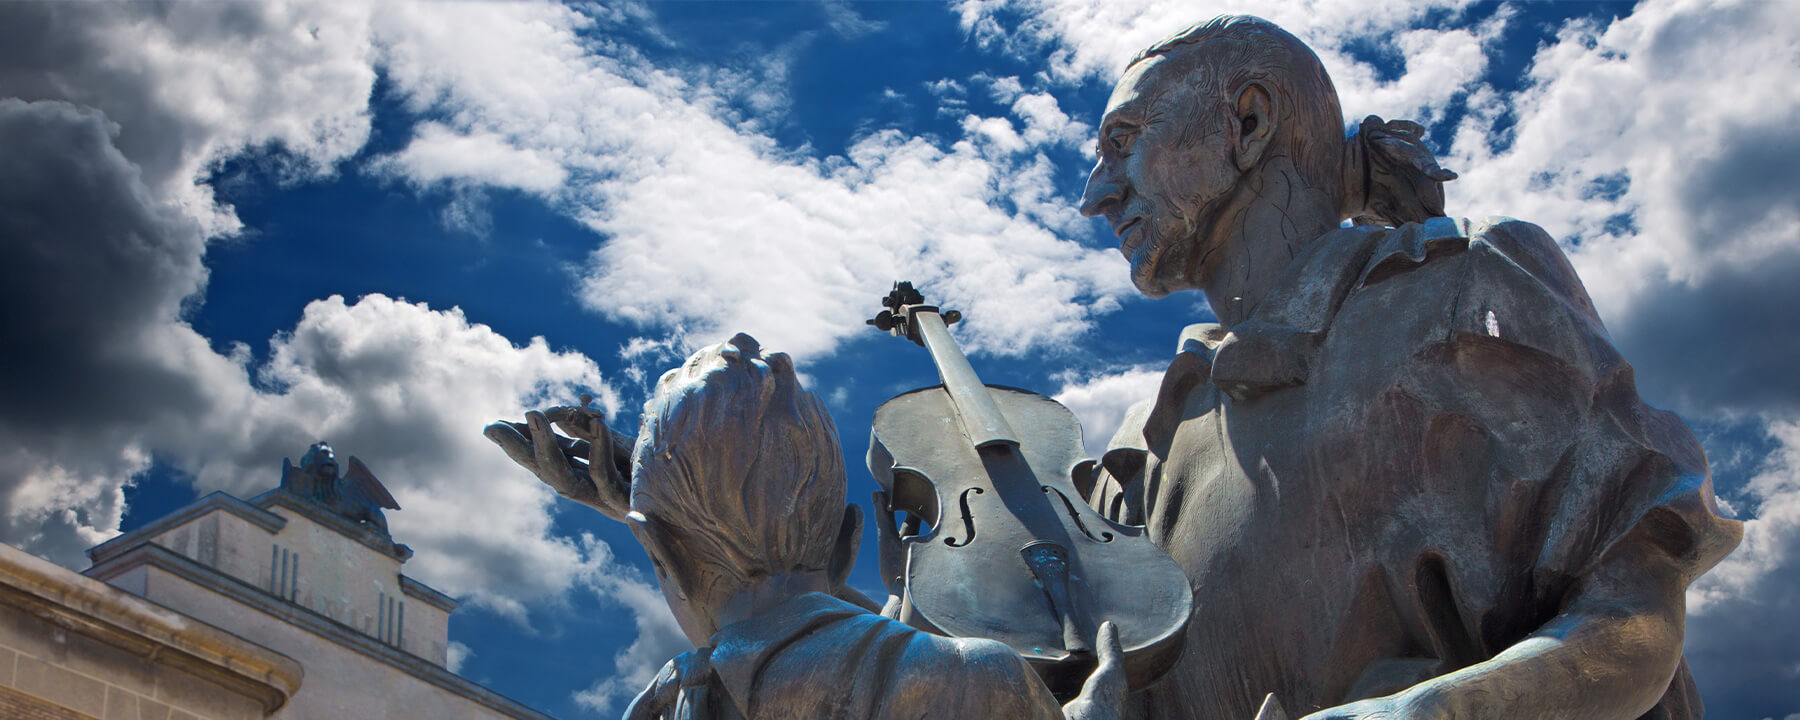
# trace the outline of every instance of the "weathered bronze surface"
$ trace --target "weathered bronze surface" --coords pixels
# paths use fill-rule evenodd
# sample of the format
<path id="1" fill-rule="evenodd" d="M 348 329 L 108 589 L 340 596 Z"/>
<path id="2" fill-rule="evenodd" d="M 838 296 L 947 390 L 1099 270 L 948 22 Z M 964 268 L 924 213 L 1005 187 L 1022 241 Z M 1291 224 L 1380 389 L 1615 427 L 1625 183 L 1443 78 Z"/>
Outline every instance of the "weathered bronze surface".
<path id="1" fill-rule="evenodd" d="M 1099 129 L 1099 157 L 1083 198 L 1083 213 L 1110 221 L 1140 289 L 1151 296 L 1200 289 L 1219 319 L 1184 330 L 1158 395 L 1135 408 L 1112 441 L 1091 501 L 1123 522 L 1141 523 L 1187 572 L 1195 597 L 1185 655 L 1160 683 L 1133 699 L 1137 716 L 1162 719 L 1245 718 L 1284 707 L 1314 720 L 1333 718 L 1694 718 L 1702 708 L 1681 656 L 1684 588 L 1737 545 L 1742 527 L 1715 510 L 1705 455 L 1677 417 L 1645 406 L 1580 282 L 1553 239 L 1532 224 L 1502 218 L 1473 222 L 1443 218 L 1441 182 L 1455 176 L 1437 165 L 1413 124 L 1369 119 L 1345 141 L 1335 91 L 1310 49 L 1264 20 L 1228 16 L 1193 28 L 1140 54 L 1119 80 Z"/>
<path id="2" fill-rule="evenodd" d="M 948 636 L 998 639 L 1035 664 L 1058 695 L 1077 691 L 1093 660 L 1092 639 L 1099 622 L 1117 623 L 1132 687 L 1142 687 L 1161 675 L 1180 653 L 1190 603 L 1186 577 L 1168 555 L 1143 537 L 1143 528 L 1116 523 L 1095 512 L 1081 498 L 1093 479 L 1094 463 L 1084 456 L 1079 423 L 1071 412 L 1045 395 L 982 383 L 947 331 L 943 317 L 907 283 L 900 283 L 873 324 L 928 348 L 944 383 L 903 394 L 877 408 L 867 463 L 891 503 L 876 512 L 903 511 L 920 519 L 930 530 L 901 540 L 906 559 L 900 620 Z"/>
<path id="3" fill-rule="evenodd" d="M 872 603 L 844 584 L 855 557 L 862 515 L 847 505 L 842 449 L 823 403 L 801 387 L 787 355 L 762 353 L 755 340 L 740 334 L 726 343 L 701 350 L 659 381 L 633 446 L 629 474 L 612 471 L 613 443 L 595 411 L 566 407 L 529 415 L 527 424 L 495 423 L 488 436 L 557 491 L 620 515 L 651 557 L 669 606 L 696 649 L 672 660 L 625 712 L 631 720 L 789 720 L 797 718 L 1000 718 L 1110 720 L 1120 718 L 1126 685 L 1123 654 L 1114 625 L 1103 621 L 1085 639 L 1098 659 L 1076 678 L 1080 694 L 1061 705 L 1027 662 L 1003 643 L 980 637 L 952 638 L 928 633 L 875 613 Z M 622 483 L 606 492 L 590 486 L 597 482 Z M 558 426 L 576 438 L 555 434 Z"/>
<path id="4" fill-rule="evenodd" d="M 1152 297 L 1199 289 L 1218 319 L 1184 329 L 1157 395 L 1134 407 L 1093 474 L 1068 412 L 1021 391 L 983 386 L 964 362 L 940 362 L 946 386 L 899 396 L 878 413 L 870 464 L 883 486 L 876 518 L 891 613 L 964 637 L 939 637 L 873 612 L 876 604 L 846 587 L 862 516 L 846 504 L 837 433 L 782 354 L 764 355 L 748 336 L 703 351 L 661 380 L 637 438 L 610 431 L 585 402 L 490 426 L 487 435 L 552 488 L 628 524 L 651 556 L 671 608 L 699 650 L 674 659 L 628 711 L 629 718 L 1118 717 L 1164 720 L 1490 718 L 1698 719 L 1703 708 L 1681 655 L 1684 589 L 1737 545 L 1742 526 L 1717 514 L 1704 452 L 1676 416 L 1646 407 L 1577 276 L 1553 239 L 1528 222 L 1445 218 L 1442 183 L 1456 176 L 1436 163 L 1417 124 L 1369 118 L 1346 140 L 1336 93 L 1314 54 L 1291 35 L 1258 18 L 1225 17 L 1192 28 L 1139 54 L 1121 78 L 1099 127 L 1099 154 L 1081 209 L 1112 224 L 1138 289 Z M 1078 546 L 1120 544 L 1139 527 L 1185 574 L 1185 586 L 1140 606 L 1083 598 L 1105 583 Z M 1184 651 L 1161 678 L 1125 700 L 1126 648 L 1165 647 L 1132 624 L 1187 602 Z M 1008 643 L 1049 663 L 1092 647 L 1100 660 L 1076 699 L 1061 707 L 1020 654 L 994 639 L 1024 627 L 1030 639 Z M 876 321 L 947 355 L 953 348 L 939 320 L 926 329 L 902 311 L 906 299 Z M 1069 523 L 1057 531 L 998 531 L 985 520 L 1062 506 Z M 1010 570 L 980 570 L 923 553 L 990 543 Z M 990 482 L 947 491 L 931 482 L 979 475 Z M 1131 559 L 1126 576 L 1170 574 Z M 1032 608 L 1024 621 L 993 608 Z M 1106 520 L 1072 501 L 1077 490 Z"/>

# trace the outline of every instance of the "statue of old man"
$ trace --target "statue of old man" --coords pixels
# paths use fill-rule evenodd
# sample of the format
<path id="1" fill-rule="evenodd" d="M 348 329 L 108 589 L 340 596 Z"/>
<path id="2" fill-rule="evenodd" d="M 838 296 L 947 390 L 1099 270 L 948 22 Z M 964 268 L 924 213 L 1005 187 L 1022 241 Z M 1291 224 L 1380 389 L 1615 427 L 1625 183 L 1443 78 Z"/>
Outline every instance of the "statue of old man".
<path id="1" fill-rule="evenodd" d="M 1685 587 L 1737 545 L 1741 525 L 1717 515 L 1704 453 L 1676 416 L 1645 406 L 1569 261 L 1540 227 L 1507 218 L 1473 222 L 1442 217 L 1444 171 L 1421 142 L 1419 125 L 1370 118 L 1346 141 L 1336 92 L 1316 56 L 1293 36 L 1261 19 L 1224 16 L 1145 49 L 1124 71 L 1099 127 L 1099 156 L 1082 201 L 1084 213 L 1111 222 L 1138 289 L 1153 298 L 1188 289 L 1203 291 L 1219 322 L 1186 327 L 1157 396 L 1136 407 L 1113 439 L 1090 500 L 1117 519 L 1141 524 L 1189 573 L 1194 601 L 1185 655 L 1163 680 L 1135 699 L 1140 718 L 1249 719 L 1270 692 L 1291 712 L 1325 718 L 1693 718 L 1702 708 L 1682 657 Z"/>

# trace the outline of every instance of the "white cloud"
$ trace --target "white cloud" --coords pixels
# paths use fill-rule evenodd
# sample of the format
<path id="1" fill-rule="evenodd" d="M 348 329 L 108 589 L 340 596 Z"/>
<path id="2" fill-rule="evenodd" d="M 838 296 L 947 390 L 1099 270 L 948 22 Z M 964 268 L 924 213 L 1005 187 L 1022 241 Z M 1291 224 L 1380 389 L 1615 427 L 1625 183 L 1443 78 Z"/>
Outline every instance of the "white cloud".
<path id="1" fill-rule="evenodd" d="M 1406 0 L 1375 5 L 1357 0 L 1291 0 L 1210 2 L 1200 5 L 1144 0 L 962 0 L 956 4 L 963 26 L 977 41 L 1027 57 L 1049 56 L 1049 75 L 1066 83 L 1094 78 L 1108 83 L 1118 77 L 1135 53 L 1184 29 L 1222 14 L 1248 14 L 1266 18 L 1306 41 L 1320 57 L 1337 86 L 1347 119 L 1376 113 L 1388 118 L 1424 119 L 1435 116 L 1454 96 L 1476 89 L 1487 62 L 1482 46 L 1496 38 L 1499 25 L 1492 22 L 1475 33 L 1462 29 L 1414 28 L 1429 12 L 1459 14 L 1471 4 L 1470 0 Z M 1372 38 L 1393 43 L 1389 51 L 1405 63 L 1401 77 L 1383 82 L 1374 68 L 1351 57 L 1345 48 L 1351 43 Z M 1015 12 L 1025 17 L 1014 26 L 1004 25 L 1001 19 Z"/>
<path id="2" fill-rule="evenodd" d="M 11 72 L 0 72 L 0 96 L 61 99 L 99 109 L 125 128 L 119 139 L 120 150 L 143 169 L 145 182 L 159 197 L 177 202 L 200 221 L 209 236 L 234 232 L 240 224 L 230 208 L 216 207 L 210 186 L 200 181 L 212 165 L 245 149 L 274 145 L 284 149 L 289 172 L 301 175 L 325 173 L 365 143 L 369 134 L 368 99 L 374 80 L 366 7 L 350 3 L 271 2 L 251 4 L 17 4 L 7 9 L 15 57 L 4 63 Z"/>
<path id="3" fill-rule="evenodd" d="M 594 394 L 609 412 L 617 411 L 618 397 L 591 360 L 575 352 L 555 352 L 539 337 L 520 348 L 482 324 L 470 323 L 458 308 L 441 311 L 372 294 L 352 304 L 337 296 L 309 303 L 294 329 L 273 339 L 268 362 L 257 370 L 259 391 L 242 386 L 234 404 L 216 406 L 199 423 L 153 441 L 196 475 L 199 488 L 222 488 L 243 497 L 271 488 L 281 457 L 296 457 L 311 441 L 330 440 L 341 454 L 357 456 L 367 463 L 405 509 L 389 514 L 394 537 L 419 548 L 407 571 L 436 587 L 521 618 L 524 603 L 552 601 L 609 561 L 551 532 L 551 509 L 557 497 L 481 436 L 481 427 L 500 418 L 521 418 L 526 410 L 572 401 L 580 391 Z"/>
<path id="4" fill-rule="evenodd" d="M 1082 423 L 1084 447 L 1091 458 L 1100 458 L 1131 406 L 1155 397 L 1163 377 L 1163 369 L 1153 364 L 1128 368 L 1081 378 L 1071 378 L 1051 397 L 1072 411 Z"/>
<path id="5" fill-rule="evenodd" d="M 462 667 L 475 653 L 472 648 L 460 642 L 450 641 L 446 648 L 446 668 L 453 673 L 460 673 Z"/>
<path id="6" fill-rule="evenodd" d="M 888 131 L 857 140 L 845 155 L 821 160 L 786 152 L 740 117 L 726 91 L 650 65 L 633 54 L 586 40 L 589 19 L 563 9 L 539 6 L 481 5 L 433 8 L 428 17 L 396 22 L 384 47 L 391 75 L 420 108 L 448 112 L 457 133 L 503 137 L 510 145 L 562 163 L 571 180 L 554 198 L 606 239 L 590 259 L 581 296 L 597 312 L 662 333 L 678 327 L 699 340 L 743 330 L 800 357 L 830 352 L 842 338 L 863 331 L 861 321 L 893 279 L 912 279 L 970 313 L 971 346 L 1011 354 L 1076 335 L 1129 288 L 1117 255 L 1063 240 L 1052 229 L 1071 227 L 1080 219 L 1049 183 L 1049 165 L 1036 144 L 1068 144 L 1072 131 L 1086 131 L 1043 96 L 1020 104 L 1024 135 L 1007 118 L 968 118 L 969 137 L 946 147 Z"/>
<path id="7" fill-rule="evenodd" d="M 1469 169 L 1452 187 L 1454 199 L 1481 212 L 1506 212 L 1539 221 L 1558 236 L 1582 241 L 1572 254 L 1604 312 L 1622 315 L 1645 280 L 1665 278 L 1682 283 L 1698 283 L 1722 266 L 1754 266 L 1775 253 L 1793 251 L 1800 242 L 1800 204 L 1781 185 L 1793 176 L 1770 176 L 1767 168 L 1745 163 L 1744 151 L 1792 153 L 1792 118 L 1800 108 L 1800 94 L 1793 91 L 1800 51 L 1791 40 L 1800 30 L 1800 18 L 1780 3 L 1752 1 L 1735 3 L 1647 2 L 1631 15 L 1603 28 L 1585 22 L 1564 29 L 1557 43 L 1540 51 L 1529 74 L 1534 85 L 1508 104 L 1519 114 L 1505 151 L 1488 151 L 1494 136 L 1486 118 L 1472 118 L 1460 127 L 1453 163 Z M 1754 213 L 1750 207 L 1706 208 L 1724 190 L 1755 193 L 1769 183 L 1762 193 L 1786 193 L 1785 201 L 1758 195 Z M 1741 186 L 1707 187 L 1704 180 L 1734 181 Z M 1608 222 L 1630 214 L 1635 228 Z"/>
<path id="8" fill-rule="evenodd" d="M 1800 666 L 1793 649 L 1800 645 L 1800 626 L 1793 621 L 1800 613 L 1800 422 L 1773 421 L 1768 432 L 1778 447 L 1749 482 L 1745 494 L 1755 513 L 1744 524 L 1744 540 L 1738 549 L 1690 587 L 1686 596 L 1690 615 L 1686 647 L 1690 662 L 1706 671 L 1704 691 L 1742 703 L 1748 701 L 1767 709 L 1800 706 L 1800 686 L 1794 685 L 1794 667 Z"/>
<path id="9" fill-rule="evenodd" d="M 1091 144 L 1094 132 L 1092 126 L 1072 118 L 1060 108 L 1055 97 L 1047 93 L 1039 92 L 1019 95 L 1012 103 L 1012 112 L 1024 121 L 1023 139 L 1031 146 L 1060 145 L 1079 151 Z"/>
<path id="10" fill-rule="evenodd" d="M 385 173 L 404 177 L 419 185 L 430 186 L 441 183 L 470 182 L 542 193 L 553 191 L 562 185 L 568 175 L 561 165 L 547 159 L 536 151 L 513 147 L 496 134 L 459 134 L 436 122 L 425 122 L 416 127 L 414 139 L 401 151 L 374 161 L 375 168 Z"/>
<path id="11" fill-rule="evenodd" d="M 407 508 L 391 518 L 395 534 L 423 549 L 408 570 L 451 592 L 516 616 L 524 603 L 553 600 L 584 579 L 610 572 L 596 553 L 550 534 L 551 494 L 479 436 L 484 424 L 588 389 L 614 405 L 617 399 L 590 359 L 552 351 L 541 338 L 520 348 L 453 309 L 445 312 L 373 295 L 353 304 L 336 297 L 312 303 L 294 328 L 271 341 L 269 363 L 254 367 L 247 347 L 218 350 L 182 318 L 206 284 L 205 241 L 238 225 L 231 210 L 214 206 L 204 175 L 226 157 L 273 143 L 291 173 L 325 173 L 366 141 L 376 42 L 367 6 L 274 4 L 26 5 L 0 7 L 5 22 L 29 45 L 1 49 L 21 55 L 0 74 L 0 93 L 62 97 L 70 102 L 0 100 L 9 142 L 0 153 L 0 234 L 9 252 L 4 305 L 37 309 L 8 323 L 8 340 L 37 350 L 7 354 L 8 412 L 0 421 L 0 476 L 6 488 L 0 536 L 68 565 L 81 565 L 81 549 L 116 531 L 123 511 L 123 486 L 155 458 L 194 474 L 201 489 L 224 488 L 245 496 L 274 486 L 280 460 L 325 437 L 369 462 Z M 474 161 L 514 165 L 512 184 L 542 188 L 558 165 L 518 167 L 523 155 L 479 135 L 458 138 L 425 132 Z M 401 158 L 445 178 L 475 172 L 417 151 Z"/>
<path id="12" fill-rule="evenodd" d="M 0 479 L 8 487 L 1 537 L 70 566 L 82 563 L 81 549 L 117 530 L 123 507 L 123 486 L 161 451 L 153 435 L 176 435 L 248 385 L 241 355 L 222 355 L 181 319 L 183 304 L 205 285 L 204 243 L 241 228 L 233 209 L 218 205 L 203 177 L 225 159 L 248 150 L 277 146 L 282 171 L 293 178 L 326 174 L 368 139 L 368 96 L 374 80 L 365 14 L 357 5 L 275 3 L 158 5 L 15 3 L 0 7 L 8 41 L 0 44 L 0 98 L 8 122 L 8 170 L 0 180 L 8 262 L 7 306 L 33 310 L 7 322 L 9 347 L 34 349 L 7 357 L 13 399 L 0 423 Z"/>
<path id="13" fill-rule="evenodd" d="M 614 655 L 614 672 L 573 695 L 577 704 L 604 716 L 618 715 L 624 702 L 643 690 L 670 659 L 693 648 L 680 628 L 658 588 L 643 581 L 628 579 L 619 579 L 607 584 L 607 594 L 633 611 L 638 636 L 631 644 Z"/>

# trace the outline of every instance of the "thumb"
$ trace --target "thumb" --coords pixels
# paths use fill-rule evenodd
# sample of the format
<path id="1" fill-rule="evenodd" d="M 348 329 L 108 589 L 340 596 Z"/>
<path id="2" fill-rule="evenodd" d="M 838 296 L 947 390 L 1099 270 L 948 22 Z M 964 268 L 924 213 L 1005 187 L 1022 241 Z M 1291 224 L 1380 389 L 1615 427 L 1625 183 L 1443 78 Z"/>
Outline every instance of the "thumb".
<path id="1" fill-rule="evenodd" d="M 1112 703 L 1121 702 L 1126 694 L 1127 686 L 1122 646 L 1118 636 L 1117 625 L 1109 620 L 1102 623 L 1098 633 L 1098 664 L 1089 685 L 1100 684 L 1095 690 L 1104 693 L 1104 697 L 1096 697 L 1098 701 Z"/>
<path id="2" fill-rule="evenodd" d="M 1090 713 L 1098 712 L 1090 717 L 1117 717 L 1121 710 L 1128 690 L 1122 648 L 1115 623 L 1108 621 L 1101 624 L 1097 637 L 1098 664 L 1084 685 L 1078 700 L 1086 705 Z"/>

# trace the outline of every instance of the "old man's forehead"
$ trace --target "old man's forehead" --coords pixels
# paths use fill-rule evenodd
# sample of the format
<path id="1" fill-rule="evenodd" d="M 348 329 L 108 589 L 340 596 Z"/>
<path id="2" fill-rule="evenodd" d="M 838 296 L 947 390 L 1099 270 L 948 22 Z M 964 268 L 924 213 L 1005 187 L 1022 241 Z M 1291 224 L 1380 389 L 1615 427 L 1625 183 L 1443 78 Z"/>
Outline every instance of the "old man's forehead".
<path id="1" fill-rule="evenodd" d="M 1108 103 L 1106 118 L 1136 118 L 1152 110 L 1156 104 L 1166 99 L 1183 99 L 1195 89 L 1190 75 L 1194 65 L 1191 52 L 1185 47 L 1174 52 L 1150 56 L 1128 67 L 1116 85 Z"/>

